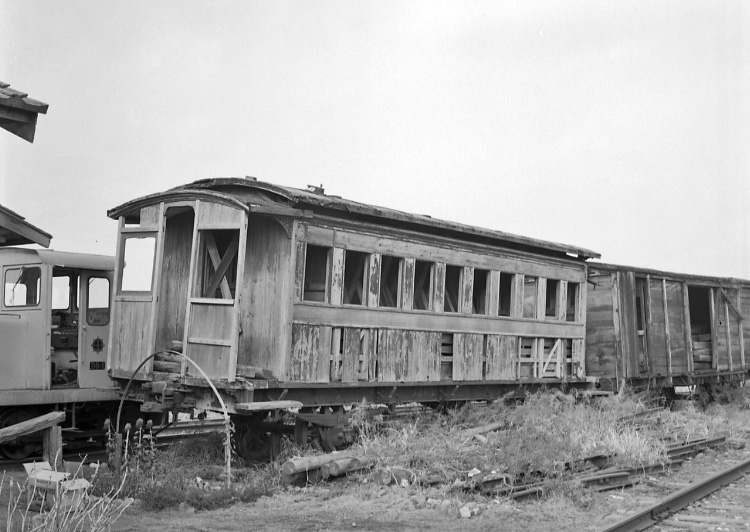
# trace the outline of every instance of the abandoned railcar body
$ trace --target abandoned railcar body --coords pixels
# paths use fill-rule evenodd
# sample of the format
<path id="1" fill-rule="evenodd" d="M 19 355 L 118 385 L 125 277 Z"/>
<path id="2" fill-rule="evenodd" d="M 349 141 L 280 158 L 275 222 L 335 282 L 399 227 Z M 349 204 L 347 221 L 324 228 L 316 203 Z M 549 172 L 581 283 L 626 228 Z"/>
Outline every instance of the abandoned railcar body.
<path id="1" fill-rule="evenodd" d="M 304 190 L 272 185 L 252 179 L 225 178 L 200 181 L 126 203 L 107 213 L 120 223 L 109 368 L 112 376 L 122 382 L 134 376 L 134 396 L 144 401 L 144 409 L 158 411 L 179 404 L 217 410 L 218 403 L 190 363 L 174 353 L 161 353 L 146 362 L 148 355 L 175 348 L 209 374 L 233 413 L 270 409 L 291 400 L 303 404 L 303 410 L 358 402 L 364 399 L 371 403 L 432 402 L 495 398 L 521 384 L 566 383 L 572 386 L 588 385 L 584 356 L 586 259 L 598 256 L 591 251 L 389 210 L 325 195 L 321 189 Z"/>
<path id="2" fill-rule="evenodd" d="M 750 349 L 750 325 L 742 317 L 750 306 L 750 282 L 736 279 L 681 274 L 607 264 L 589 263 L 589 282 L 587 292 L 586 366 L 589 375 L 601 377 L 603 386 L 608 379 L 614 388 L 622 380 L 672 389 L 676 386 L 744 380 L 748 369 L 744 354 Z"/>

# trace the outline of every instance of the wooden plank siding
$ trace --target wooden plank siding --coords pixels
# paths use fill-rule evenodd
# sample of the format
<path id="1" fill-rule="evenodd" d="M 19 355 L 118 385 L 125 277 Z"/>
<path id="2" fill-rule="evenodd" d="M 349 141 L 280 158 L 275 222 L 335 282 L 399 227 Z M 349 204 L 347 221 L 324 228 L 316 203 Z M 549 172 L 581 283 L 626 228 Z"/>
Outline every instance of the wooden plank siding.
<path id="1" fill-rule="evenodd" d="M 664 280 L 664 287 L 666 291 L 667 313 L 667 318 L 669 326 L 669 336 L 672 370 L 672 374 L 685 374 L 689 371 L 688 354 L 688 349 L 686 343 L 685 314 L 686 303 L 683 293 L 683 283 Z"/>
<path id="2" fill-rule="evenodd" d="M 331 381 L 421 382 L 437 380 L 468 381 L 583 377 L 582 373 L 573 367 L 573 355 L 577 354 L 576 368 L 585 366 L 582 347 L 585 341 L 585 302 L 579 289 L 574 317 L 567 318 L 567 293 L 569 281 L 581 286 L 585 268 L 583 264 L 572 265 L 544 264 L 542 259 L 526 259 L 535 292 L 529 295 L 534 311 L 531 317 L 523 317 L 524 273 L 514 273 L 511 291 L 511 317 L 499 316 L 500 270 L 491 267 L 502 264 L 514 272 L 520 269 L 517 257 L 489 257 L 458 248 L 438 250 L 434 245 L 402 242 L 384 237 L 318 227 L 308 224 L 300 234 L 309 244 L 332 248 L 332 297 L 330 302 L 303 301 L 297 287 L 292 319 L 296 338 L 312 328 L 331 327 L 334 336 L 331 354 Z M 369 258 L 369 280 L 367 303 L 361 306 L 341 305 L 339 294 L 341 259 L 349 249 L 367 253 Z M 381 266 L 384 254 L 401 261 L 398 308 L 378 306 Z M 431 263 L 430 296 L 430 310 L 414 310 L 416 260 Z M 460 267 L 457 312 L 444 312 L 446 263 Z M 316 358 L 321 348 L 313 342 L 296 340 L 291 366 L 296 368 Z M 300 287 L 304 269 L 305 247 L 297 245 L 296 286 Z M 556 288 L 550 292 L 551 301 L 547 301 L 546 278 L 542 273 L 553 274 Z M 305 382 L 305 371 L 288 371 L 289 380 Z M 336 348 L 336 331 L 342 331 L 343 349 Z M 372 338 L 365 353 L 362 341 L 366 333 Z M 550 306 L 556 312 L 548 318 L 544 313 Z M 481 275 L 478 286 L 474 288 L 476 275 Z M 524 359 L 519 359 L 519 350 L 524 348 Z"/>
<path id="3" fill-rule="evenodd" d="M 586 314 L 587 318 L 586 335 L 586 366 L 588 374 L 594 376 L 610 376 L 615 375 L 617 362 L 616 353 L 616 342 L 613 312 L 613 274 L 607 273 L 601 275 L 591 276 L 586 298 Z"/>

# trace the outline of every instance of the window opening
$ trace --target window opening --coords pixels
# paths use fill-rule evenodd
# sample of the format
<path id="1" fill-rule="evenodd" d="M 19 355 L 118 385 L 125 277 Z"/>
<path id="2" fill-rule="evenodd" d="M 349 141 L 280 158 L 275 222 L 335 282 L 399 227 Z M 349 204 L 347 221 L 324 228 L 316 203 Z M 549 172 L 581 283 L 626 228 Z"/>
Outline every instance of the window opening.
<path id="1" fill-rule="evenodd" d="M 110 294 L 110 284 L 109 279 L 102 277 L 89 277 L 88 282 L 86 309 L 86 320 L 89 325 L 96 326 L 102 326 L 109 324 Z"/>
<path id="2" fill-rule="evenodd" d="M 54 274 L 52 285 L 52 301 L 51 306 L 52 310 L 66 310 L 71 309 L 71 286 L 72 282 L 70 274 Z"/>
<path id="3" fill-rule="evenodd" d="M 691 333 L 693 337 L 702 336 L 710 341 L 711 328 L 710 309 L 710 288 L 701 286 L 688 286 L 688 295 Z"/>
<path id="4" fill-rule="evenodd" d="M 305 261 L 303 300 L 317 302 L 324 302 L 328 299 L 327 295 L 329 264 L 329 260 L 331 248 L 308 244 L 306 252 Z"/>
<path id="5" fill-rule="evenodd" d="M 367 265 L 368 254 L 361 252 L 346 250 L 345 254 L 344 273 L 344 292 L 343 303 L 353 305 L 364 305 L 365 272 Z"/>
<path id="6" fill-rule="evenodd" d="M 395 308 L 399 306 L 399 283 L 402 260 L 403 259 L 391 256 L 383 255 L 381 259 L 380 291 L 379 298 L 379 307 L 386 307 Z"/>
<path id="7" fill-rule="evenodd" d="M 489 272 L 487 270 L 475 269 L 474 272 L 474 277 L 472 301 L 472 313 L 477 314 L 487 314 L 487 309 L 486 303 L 487 299 L 487 281 Z"/>
<path id="8" fill-rule="evenodd" d="M 578 310 L 578 304 L 580 285 L 579 283 L 568 282 L 567 291 L 566 316 L 566 322 L 575 322 Z"/>
<path id="9" fill-rule="evenodd" d="M 461 273 L 463 269 L 461 266 L 446 265 L 445 276 L 444 303 L 444 312 L 459 312 L 459 298 L 461 279 Z"/>
<path id="10" fill-rule="evenodd" d="M 150 292 L 152 288 L 153 270 L 155 251 L 155 236 L 139 236 L 137 237 L 127 237 L 124 241 L 123 265 L 121 285 L 121 292 Z"/>
<path id="11" fill-rule="evenodd" d="M 37 267 L 22 267 L 18 268 L 8 268 L 5 273 L 4 284 L 4 303 L 6 307 L 36 306 L 40 303 L 41 269 Z"/>
<path id="12" fill-rule="evenodd" d="M 523 318 L 536 318 L 536 313 L 537 291 L 538 283 L 536 277 L 527 276 L 524 278 L 523 301 Z"/>
<path id="13" fill-rule="evenodd" d="M 506 273 L 501 272 L 499 282 L 499 293 L 498 316 L 511 316 L 511 301 L 512 287 L 514 278 L 514 274 Z"/>
<path id="14" fill-rule="evenodd" d="M 239 230 L 201 230 L 201 239 L 203 250 L 203 270 L 200 279 L 200 297 L 216 299 L 234 299 L 236 291 L 237 261 L 239 242 Z"/>
<path id="15" fill-rule="evenodd" d="M 559 280 L 551 279 L 547 279 L 545 299 L 545 318 L 555 320 L 557 317 L 557 302 L 559 286 Z"/>
<path id="16" fill-rule="evenodd" d="M 415 273 L 414 294 L 413 308 L 417 310 L 430 310 L 432 307 L 431 303 L 432 299 L 432 279 L 434 268 L 434 263 L 426 261 L 416 260 L 414 269 Z"/>

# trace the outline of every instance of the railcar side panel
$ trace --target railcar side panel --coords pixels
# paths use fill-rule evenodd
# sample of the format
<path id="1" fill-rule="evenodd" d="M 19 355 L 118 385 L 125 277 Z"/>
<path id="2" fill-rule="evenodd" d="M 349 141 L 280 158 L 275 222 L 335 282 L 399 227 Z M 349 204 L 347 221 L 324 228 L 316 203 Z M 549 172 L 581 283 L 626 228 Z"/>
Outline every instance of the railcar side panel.
<path id="1" fill-rule="evenodd" d="M 586 366 L 588 375 L 603 377 L 619 375 L 617 367 L 615 327 L 613 313 L 613 293 L 614 275 L 609 272 L 590 274 L 586 295 L 587 302 L 586 315 Z"/>
<path id="2" fill-rule="evenodd" d="M 315 376 L 316 368 L 311 375 L 308 370 L 302 371 L 300 366 L 291 370 L 292 363 L 287 353 L 292 353 L 291 305 L 295 288 L 294 281 L 295 262 L 294 255 L 296 248 L 291 237 L 280 223 L 272 218 L 260 216 L 251 216 L 249 221 L 247 251 L 245 260 L 244 297 L 242 302 L 240 321 L 242 327 L 238 363 L 269 370 L 274 377 L 285 380 L 288 365 L 290 370 L 306 377 Z"/>

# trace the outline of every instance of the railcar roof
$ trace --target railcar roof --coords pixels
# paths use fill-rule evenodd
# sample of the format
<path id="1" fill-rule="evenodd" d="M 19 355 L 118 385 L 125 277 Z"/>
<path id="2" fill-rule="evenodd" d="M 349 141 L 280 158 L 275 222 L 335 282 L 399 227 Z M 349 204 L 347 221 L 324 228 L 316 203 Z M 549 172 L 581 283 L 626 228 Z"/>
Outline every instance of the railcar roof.
<path id="1" fill-rule="evenodd" d="M 52 236 L 44 231 L 27 222 L 24 217 L 7 208 L 0 205 L 0 247 L 23 245 L 36 243 L 44 247 L 48 247 Z"/>
<path id="2" fill-rule="evenodd" d="M 750 280 L 728 277 L 722 277 L 692 274 L 662 271 L 654 269 L 647 268 L 596 262 L 589 262 L 589 272 L 594 274 L 598 270 L 603 270 L 612 272 L 619 271 L 633 272 L 639 275 L 649 275 L 654 277 L 680 281 L 685 281 L 697 283 L 702 283 L 714 285 L 736 285 L 741 284 L 746 285 L 750 285 Z"/>
<path id="3" fill-rule="evenodd" d="M 179 197 L 211 192 L 222 201 L 238 200 L 247 205 L 249 211 L 268 212 L 268 208 L 279 208 L 278 214 L 284 214 L 283 209 L 288 209 L 288 215 L 300 215 L 304 212 L 341 218 L 369 221 L 388 226 L 407 228 L 427 233 L 485 241 L 532 252 L 563 255 L 568 254 L 580 260 L 601 257 L 596 252 L 583 248 L 525 237 L 509 233 L 462 224 L 363 203 L 327 194 L 316 187 L 306 190 L 263 182 L 253 178 L 215 178 L 200 180 L 162 192 L 133 200 L 108 211 L 108 216 L 115 218 L 125 216 L 130 223 L 141 207 L 161 201 L 170 196 Z"/>
<path id="4" fill-rule="evenodd" d="M 36 259 L 39 263 L 68 268 L 77 268 L 94 270 L 109 271 L 114 270 L 115 262 L 115 258 L 110 256 L 65 252 L 50 250 L 41 250 L 22 248 L 2 248 L 0 251 L 0 262 L 7 263 L 10 261 L 22 260 L 29 262 Z M 19 259 L 10 259 L 14 254 Z"/>

